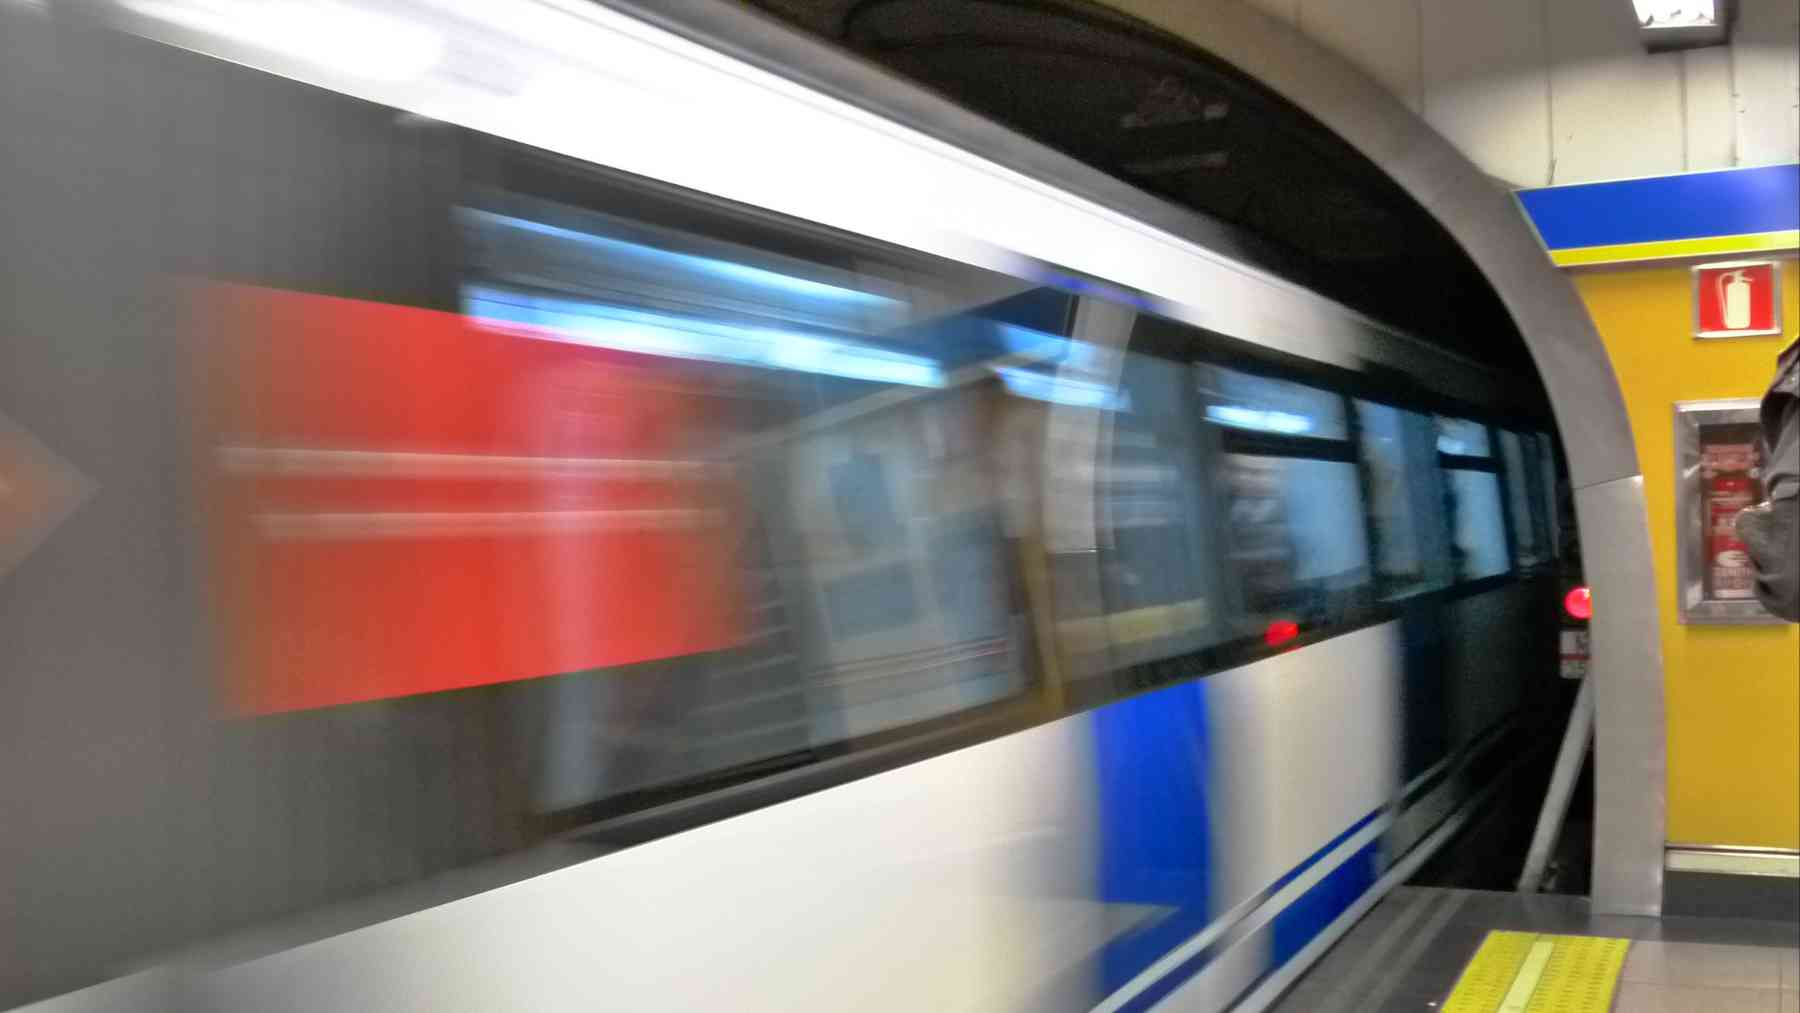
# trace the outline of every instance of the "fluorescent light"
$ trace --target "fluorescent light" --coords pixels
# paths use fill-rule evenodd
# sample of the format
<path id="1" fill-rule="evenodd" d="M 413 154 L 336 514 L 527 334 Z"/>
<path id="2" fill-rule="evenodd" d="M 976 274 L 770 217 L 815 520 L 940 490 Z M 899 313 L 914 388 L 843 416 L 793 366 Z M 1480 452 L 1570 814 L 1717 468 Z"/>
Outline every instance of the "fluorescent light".
<path id="1" fill-rule="evenodd" d="M 122 7 L 130 12 L 206 35 L 242 43 L 372 81 L 395 82 L 419 78 L 439 62 L 445 49 L 443 38 L 421 24 L 325 0 L 131 0 L 124 0 Z"/>
<path id="2" fill-rule="evenodd" d="M 1733 0 L 1632 0 L 1641 41 L 1652 52 L 1684 49 L 1723 44 L 1729 40 Z"/>
<path id="3" fill-rule="evenodd" d="M 1718 12 L 1714 0 L 1632 0 L 1641 27 L 1648 28 L 1671 28 L 1710 27 L 1718 24 Z"/>

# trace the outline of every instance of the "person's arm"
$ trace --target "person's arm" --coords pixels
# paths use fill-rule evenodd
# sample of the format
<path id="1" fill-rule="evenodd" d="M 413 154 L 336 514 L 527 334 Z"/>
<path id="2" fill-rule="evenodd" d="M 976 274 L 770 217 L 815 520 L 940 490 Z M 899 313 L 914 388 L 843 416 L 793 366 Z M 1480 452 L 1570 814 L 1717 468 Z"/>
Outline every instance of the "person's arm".
<path id="1" fill-rule="evenodd" d="M 1767 500 L 1738 514 L 1737 532 L 1756 565 L 1757 577 L 1755 589 L 1759 600 L 1772 613 L 1792 622 L 1800 622 L 1800 389 L 1800 346 L 1791 346 L 1782 357 L 1775 380 L 1763 402 L 1761 418 L 1768 455 L 1762 473 Z"/>

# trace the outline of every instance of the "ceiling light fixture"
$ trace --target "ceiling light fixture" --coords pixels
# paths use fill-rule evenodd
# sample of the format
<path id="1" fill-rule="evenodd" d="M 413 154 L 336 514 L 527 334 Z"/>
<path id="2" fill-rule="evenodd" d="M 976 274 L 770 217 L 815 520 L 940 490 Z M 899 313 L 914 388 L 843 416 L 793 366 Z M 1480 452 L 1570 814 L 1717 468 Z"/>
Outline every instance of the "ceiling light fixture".
<path id="1" fill-rule="evenodd" d="M 1657 52 L 1696 48 L 1723 44 L 1729 41 L 1734 0 L 1632 0 L 1641 40 L 1648 51 Z"/>

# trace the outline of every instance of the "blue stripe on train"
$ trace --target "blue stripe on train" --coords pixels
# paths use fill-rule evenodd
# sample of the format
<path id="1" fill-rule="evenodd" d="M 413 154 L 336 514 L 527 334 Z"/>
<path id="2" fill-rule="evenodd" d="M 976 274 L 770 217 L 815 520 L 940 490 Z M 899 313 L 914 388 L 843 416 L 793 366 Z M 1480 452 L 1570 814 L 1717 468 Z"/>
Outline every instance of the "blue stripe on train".
<path id="1" fill-rule="evenodd" d="M 1379 873 L 1379 839 L 1365 845 L 1277 915 L 1272 925 L 1271 970 L 1281 967 L 1375 884 Z"/>
<path id="2" fill-rule="evenodd" d="M 1210 761 L 1204 681 L 1171 687 L 1114 703 L 1093 711 L 1100 817 L 1099 891 L 1102 901 L 1162 909 L 1108 943 L 1102 952 L 1099 970 L 1102 996 L 1112 994 L 1169 952 L 1204 930 L 1216 913 L 1210 909 L 1211 838 L 1209 832 L 1207 779 Z M 1271 935 L 1269 972 L 1283 965 L 1372 886 L 1379 875 L 1379 843 L 1372 841 L 1351 855 L 1277 915 L 1265 931 Z M 1131 1009 L 1148 1008 L 1201 971 L 1216 954 L 1204 951 L 1173 969 L 1126 1005 Z M 1266 888 L 1264 896 L 1271 895 L 1313 867 L 1381 814 L 1379 809 L 1358 820 Z"/>
<path id="3" fill-rule="evenodd" d="M 1270 973 L 1278 969 L 1374 885 L 1379 873 L 1379 840 L 1373 840 L 1356 851 L 1281 911 L 1261 932 L 1270 935 L 1270 960 L 1245 994 Z M 1221 948 L 1252 942 L 1254 935 L 1233 940 L 1229 935 L 1178 965 L 1123 1005 L 1119 1013 L 1144 1013 L 1211 964 Z M 1379 810 L 1362 819 L 1277 880 L 1264 893 L 1272 895 L 1323 860 L 1330 853 L 1380 815 Z"/>
<path id="4" fill-rule="evenodd" d="M 1382 809 L 1377 809 L 1364 816 L 1318 849 L 1311 855 L 1288 872 L 1276 880 L 1266 889 L 1266 893 L 1273 894 L 1299 877 L 1356 834 L 1382 815 Z"/>
<path id="5" fill-rule="evenodd" d="M 1201 931 L 1209 920 L 1210 850 L 1206 781 L 1210 758 L 1203 682 L 1174 686 L 1105 706 L 1093 713 L 1099 786 L 1100 830 L 1099 894 L 1106 903 L 1154 906 L 1166 910 L 1111 941 L 1101 954 L 1101 994 L 1111 994 L 1180 943 Z"/>

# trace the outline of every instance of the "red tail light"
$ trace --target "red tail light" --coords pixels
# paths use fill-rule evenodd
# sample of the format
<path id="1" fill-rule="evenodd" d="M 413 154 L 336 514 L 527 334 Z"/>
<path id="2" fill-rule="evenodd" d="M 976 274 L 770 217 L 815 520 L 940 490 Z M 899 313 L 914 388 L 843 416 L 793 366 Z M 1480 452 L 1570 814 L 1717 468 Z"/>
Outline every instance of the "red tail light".
<path id="1" fill-rule="evenodd" d="M 1295 639 L 1299 634 L 1299 628 L 1296 622 L 1285 620 L 1278 620 L 1270 623 L 1265 631 L 1264 638 L 1266 643 L 1271 646 L 1277 646 Z"/>
<path id="2" fill-rule="evenodd" d="M 1592 602 L 1590 589 L 1586 586 L 1579 586 L 1570 590 L 1565 596 L 1563 604 L 1566 613 L 1572 618 L 1583 621 L 1590 620 L 1592 613 Z"/>

